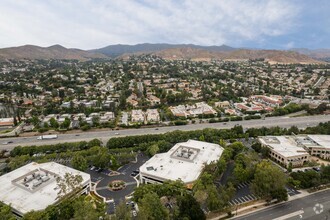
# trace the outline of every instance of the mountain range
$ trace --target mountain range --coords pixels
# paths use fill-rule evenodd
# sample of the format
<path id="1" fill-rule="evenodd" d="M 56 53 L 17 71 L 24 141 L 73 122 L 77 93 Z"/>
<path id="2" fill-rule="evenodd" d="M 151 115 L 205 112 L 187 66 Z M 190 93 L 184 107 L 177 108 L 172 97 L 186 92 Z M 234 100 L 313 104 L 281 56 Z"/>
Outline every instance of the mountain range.
<path id="1" fill-rule="evenodd" d="M 68 49 L 60 45 L 55 45 L 48 47 L 42 47 L 31 45 L 24 45 L 26 46 L 13 47 L 0 49 L 0 60 L 9 59 L 38 59 L 74 59 L 84 61 L 92 59 L 101 58 L 109 58 L 105 54 L 91 52 L 78 49 Z"/>
<path id="2" fill-rule="evenodd" d="M 90 50 L 73 49 L 69 49 L 59 45 L 55 45 L 48 47 L 42 47 L 31 45 L 20 46 L 0 49 L 0 60 L 11 59 L 74 59 L 84 61 L 94 59 L 110 59 L 119 58 L 124 59 L 134 54 L 153 54 L 161 57 L 165 59 L 183 59 L 200 60 L 223 59 L 227 60 L 264 59 L 270 62 L 287 63 L 319 63 L 323 61 L 330 61 L 330 49 L 325 49 L 311 50 L 302 48 L 287 50 L 273 50 L 251 49 L 234 48 L 226 45 L 216 46 L 203 46 L 191 44 L 154 44 L 144 43 L 146 44 L 128 45 L 111 45 L 103 48 Z"/>

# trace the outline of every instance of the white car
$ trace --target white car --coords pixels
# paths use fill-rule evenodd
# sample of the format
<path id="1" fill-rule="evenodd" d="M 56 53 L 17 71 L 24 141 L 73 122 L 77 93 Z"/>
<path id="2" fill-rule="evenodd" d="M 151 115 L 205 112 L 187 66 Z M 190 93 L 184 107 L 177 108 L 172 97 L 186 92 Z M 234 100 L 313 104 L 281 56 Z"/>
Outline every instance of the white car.
<path id="1" fill-rule="evenodd" d="M 116 131 L 115 135 L 119 135 L 118 131 L 117 133 Z"/>
<path id="2" fill-rule="evenodd" d="M 133 217 L 136 217 L 137 215 L 137 213 L 134 209 L 132 212 Z"/>

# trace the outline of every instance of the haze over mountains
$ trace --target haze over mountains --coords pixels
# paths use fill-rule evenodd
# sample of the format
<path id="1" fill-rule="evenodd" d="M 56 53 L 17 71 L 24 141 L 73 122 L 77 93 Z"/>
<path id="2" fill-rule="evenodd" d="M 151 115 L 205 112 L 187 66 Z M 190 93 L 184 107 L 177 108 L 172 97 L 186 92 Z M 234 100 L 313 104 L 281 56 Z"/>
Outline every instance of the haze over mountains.
<path id="1" fill-rule="evenodd" d="M 8 48 L 0 49 L 0 60 L 9 59 L 18 59 L 16 60 L 23 59 L 75 59 L 79 60 L 84 61 L 97 58 L 109 58 L 103 54 L 86 51 L 78 49 L 68 49 L 60 45 L 55 45 L 48 47 L 42 47 L 31 45 L 24 45 L 26 46 L 12 47 Z"/>
<path id="2" fill-rule="evenodd" d="M 82 61 L 94 59 L 126 58 L 131 55 L 136 54 L 153 54 L 161 57 L 165 59 L 183 59 L 200 60 L 223 59 L 227 60 L 264 59 L 271 62 L 288 63 L 317 63 L 321 61 L 330 61 L 330 50 L 328 49 L 311 50 L 307 49 L 277 50 L 245 49 L 235 48 L 226 45 L 216 46 L 203 46 L 191 44 L 146 44 L 128 45 L 111 45 L 103 48 L 90 50 L 89 51 L 77 49 L 69 49 L 59 45 L 55 45 L 48 47 L 42 47 L 30 45 L 0 49 L 0 60 L 11 59 L 74 59 Z"/>

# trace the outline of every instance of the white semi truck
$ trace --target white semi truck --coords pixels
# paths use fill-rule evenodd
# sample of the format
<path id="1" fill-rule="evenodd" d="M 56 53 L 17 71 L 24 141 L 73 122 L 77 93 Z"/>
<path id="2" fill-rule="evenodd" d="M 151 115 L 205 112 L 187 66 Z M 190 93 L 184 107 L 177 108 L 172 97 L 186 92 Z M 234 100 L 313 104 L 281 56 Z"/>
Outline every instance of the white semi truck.
<path id="1" fill-rule="evenodd" d="M 58 135 L 56 134 L 54 135 L 42 135 L 37 137 L 37 140 L 42 140 L 53 139 L 57 139 L 58 137 Z"/>

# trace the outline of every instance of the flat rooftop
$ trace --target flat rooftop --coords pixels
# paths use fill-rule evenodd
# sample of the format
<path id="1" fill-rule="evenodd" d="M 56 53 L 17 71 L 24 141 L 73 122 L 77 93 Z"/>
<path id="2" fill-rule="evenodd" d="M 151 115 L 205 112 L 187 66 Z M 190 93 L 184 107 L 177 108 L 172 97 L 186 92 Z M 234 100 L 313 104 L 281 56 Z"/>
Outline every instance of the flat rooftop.
<path id="1" fill-rule="evenodd" d="M 303 156 L 304 155 L 308 154 L 308 153 L 302 146 L 298 146 L 298 145 L 294 138 L 290 136 L 265 136 L 263 137 L 259 137 L 259 141 L 263 144 L 268 146 L 278 153 L 285 157 Z"/>
<path id="2" fill-rule="evenodd" d="M 330 135 L 307 135 L 307 137 L 313 141 L 315 143 L 313 147 L 317 147 L 321 148 L 330 149 Z M 309 147 L 308 145 L 305 146 Z"/>
<path id="3" fill-rule="evenodd" d="M 83 177 L 82 186 L 90 182 L 90 175 L 88 174 L 54 162 L 44 163 L 39 164 L 34 162 L 32 162 L 11 172 L 0 177 L 0 200 L 6 204 L 11 205 L 14 209 L 23 214 L 33 210 L 37 211 L 45 209 L 47 206 L 56 202 L 59 190 L 56 180 L 57 176 L 63 177 L 67 173 L 71 173 L 75 175 L 79 174 Z"/>
<path id="4" fill-rule="evenodd" d="M 217 161 L 220 157 L 224 149 L 217 144 L 216 144 L 192 140 L 182 143 L 178 143 L 174 146 L 166 153 L 156 154 L 140 167 L 140 172 L 144 175 L 165 181 L 166 180 L 176 180 L 181 179 L 185 183 L 191 183 L 197 180 L 203 169 L 205 164 L 209 164 L 214 161 Z"/>

